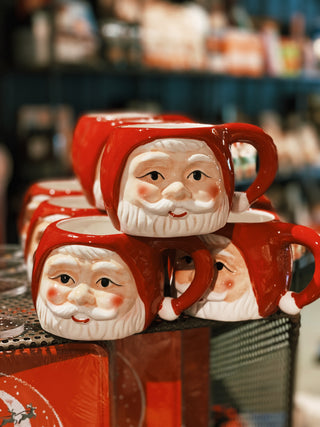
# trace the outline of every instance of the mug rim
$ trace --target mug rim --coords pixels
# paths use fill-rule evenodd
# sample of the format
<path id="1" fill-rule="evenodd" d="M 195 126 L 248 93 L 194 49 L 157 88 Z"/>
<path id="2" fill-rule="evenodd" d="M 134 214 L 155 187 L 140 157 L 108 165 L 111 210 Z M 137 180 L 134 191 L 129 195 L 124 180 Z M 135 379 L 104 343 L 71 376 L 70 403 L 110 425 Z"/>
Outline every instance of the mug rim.
<path id="1" fill-rule="evenodd" d="M 85 235 L 98 236 L 106 236 L 110 235 L 123 234 L 123 233 L 115 228 L 110 220 L 107 216 L 91 215 L 87 216 L 75 217 L 63 219 L 57 222 L 56 225 L 57 228 L 70 233 L 79 234 L 85 236 Z"/>
<path id="2" fill-rule="evenodd" d="M 66 196 L 61 196 L 53 197 L 48 200 L 48 204 L 50 204 L 59 208 L 64 208 L 85 209 L 94 209 L 94 207 L 89 203 L 84 195 L 64 195 Z"/>

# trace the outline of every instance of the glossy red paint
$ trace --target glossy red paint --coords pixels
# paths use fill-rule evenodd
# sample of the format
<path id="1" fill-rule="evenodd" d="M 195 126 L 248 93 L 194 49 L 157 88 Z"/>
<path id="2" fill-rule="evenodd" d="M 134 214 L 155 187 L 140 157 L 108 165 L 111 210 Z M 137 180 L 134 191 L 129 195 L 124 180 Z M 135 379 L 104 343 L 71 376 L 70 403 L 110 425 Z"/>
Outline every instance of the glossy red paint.
<path id="1" fill-rule="evenodd" d="M 163 261 L 170 251 L 177 248 L 182 249 L 192 257 L 195 265 L 195 275 L 191 284 L 185 293 L 171 301 L 173 311 L 178 315 L 198 300 L 210 286 L 213 276 L 213 269 L 211 257 L 209 252 L 199 238 L 194 236 L 176 239 L 170 238 L 157 239 L 133 237 L 116 231 L 109 234 L 87 234 L 70 231 L 72 227 L 72 221 L 83 221 L 83 230 L 90 223 L 100 220 L 104 221 L 103 215 L 99 217 L 92 216 L 88 217 L 71 218 L 51 223 L 45 230 L 35 255 L 32 282 L 32 293 L 35 306 L 38 293 L 42 270 L 46 259 L 52 250 L 62 245 L 83 245 L 107 249 L 117 253 L 128 266 L 135 280 L 138 292 L 145 307 L 145 329 L 156 316 L 164 299 L 164 289 L 163 272 L 165 267 Z"/>
<path id="2" fill-rule="evenodd" d="M 238 223 L 228 224 L 222 229 L 215 233 L 229 238 L 241 253 L 246 263 L 259 308 L 260 316 L 266 317 L 277 311 L 280 298 L 290 289 L 292 274 L 292 261 L 291 244 L 297 244 L 307 247 L 312 253 L 315 260 L 315 271 L 312 279 L 300 293 L 291 293 L 296 304 L 300 309 L 320 297 L 320 237 L 315 231 L 307 227 L 284 222 L 276 219 L 271 221 L 255 223 Z"/>
<path id="3" fill-rule="evenodd" d="M 135 148 L 158 139 L 174 138 L 183 139 L 195 139 L 204 141 L 214 153 L 222 169 L 224 184 L 229 201 L 230 209 L 234 192 L 234 174 L 233 163 L 230 148 L 232 144 L 239 141 L 249 143 L 257 149 L 259 157 L 259 170 L 255 179 L 245 192 L 250 205 L 269 188 L 277 172 L 278 165 L 276 148 L 270 136 L 263 132 L 261 128 L 250 124 L 236 123 L 217 125 L 203 125 L 195 123 L 188 126 L 167 127 L 159 125 L 159 126 L 118 126 L 110 133 L 107 146 L 103 153 L 101 162 L 100 179 L 101 189 L 106 210 L 116 228 L 120 228 L 119 220 L 117 214 L 121 177 L 128 157 Z"/>

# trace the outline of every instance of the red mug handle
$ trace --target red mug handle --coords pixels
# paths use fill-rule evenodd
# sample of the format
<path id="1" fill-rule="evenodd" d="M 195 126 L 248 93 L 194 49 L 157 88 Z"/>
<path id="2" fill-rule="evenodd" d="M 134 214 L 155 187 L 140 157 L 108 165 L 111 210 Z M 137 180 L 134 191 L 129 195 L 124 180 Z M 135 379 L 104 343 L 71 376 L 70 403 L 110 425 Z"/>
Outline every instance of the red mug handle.
<path id="1" fill-rule="evenodd" d="M 302 291 L 298 292 L 287 291 L 282 293 L 278 305 L 281 310 L 286 313 L 292 315 L 298 314 L 303 307 L 311 303 L 320 297 L 320 237 L 314 230 L 306 226 L 283 223 L 281 227 L 286 228 L 288 232 L 283 233 L 282 240 L 284 244 L 299 244 L 309 249 L 313 255 L 315 263 L 315 270 L 312 279 Z"/>
<path id="2" fill-rule="evenodd" d="M 241 212 L 247 209 L 259 197 L 263 195 L 273 182 L 278 169 L 278 159 L 277 150 L 272 138 L 259 127 L 254 125 L 242 123 L 231 123 L 227 124 L 221 125 L 223 142 L 226 141 L 230 147 L 234 142 L 242 142 L 250 144 L 257 150 L 259 159 L 259 169 L 256 177 L 254 180 L 245 192 L 235 192 L 232 203 L 232 212 Z"/>
<path id="3" fill-rule="evenodd" d="M 162 239 L 161 245 L 164 250 L 178 249 L 182 250 L 192 257 L 194 263 L 195 273 L 194 277 L 190 285 L 183 294 L 176 298 L 168 297 L 163 298 L 158 314 L 162 319 L 171 321 L 177 319 L 182 312 L 198 301 L 207 290 L 211 284 L 213 279 L 214 273 L 213 265 L 211 255 L 199 238 L 195 236 L 191 236 L 189 237 L 183 237 L 179 239 Z M 162 246 L 164 242 L 166 243 Z"/>

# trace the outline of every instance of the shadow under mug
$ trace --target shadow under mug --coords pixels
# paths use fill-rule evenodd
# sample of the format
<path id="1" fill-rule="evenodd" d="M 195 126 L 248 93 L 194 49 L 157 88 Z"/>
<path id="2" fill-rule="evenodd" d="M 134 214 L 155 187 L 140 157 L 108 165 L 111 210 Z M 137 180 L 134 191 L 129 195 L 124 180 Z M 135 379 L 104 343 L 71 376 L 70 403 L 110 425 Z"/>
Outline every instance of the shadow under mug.
<path id="1" fill-rule="evenodd" d="M 103 216 L 84 217 L 65 219 L 50 224 L 45 230 L 35 254 L 32 282 L 32 291 L 34 303 L 43 329 L 56 335 L 71 339 L 90 340 L 105 340 L 122 338 L 142 331 L 154 320 L 157 315 L 167 320 L 174 320 L 191 305 L 196 302 L 207 289 L 213 278 L 213 270 L 211 257 L 201 240 L 196 237 L 190 237 L 182 239 L 147 239 L 132 237 L 115 230 L 108 218 Z M 184 249 L 192 257 L 195 267 L 195 276 L 188 290 L 178 298 L 164 296 L 164 260 L 174 248 Z"/>
<path id="2" fill-rule="evenodd" d="M 276 312 L 279 308 L 284 312 L 290 315 L 298 314 L 302 308 L 320 297 L 320 239 L 318 234 L 309 227 L 278 221 L 272 213 L 251 209 L 243 213 L 231 215 L 228 222 L 224 228 L 214 233 L 201 237 L 211 254 L 215 268 L 215 276 L 210 288 L 204 296 L 186 312 L 193 316 L 216 320 L 229 321 L 246 320 L 256 318 L 266 317 Z M 299 293 L 290 291 L 292 275 L 292 254 L 291 245 L 301 245 L 310 250 L 315 260 L 315 270 L 311 281 Z M 192 278 L 192 269 L 189 261 L 189 274 L 185 259 L 182 254 L 177 261 L 177 270 L 175 274 L 175 286 L 179 293 L 186 287 L 186 277 Z"/>
<path id="3" fill-rule="evenodd" d="M 276 174 L 278 165 L 276 148 L 270 136 L 264 133 L 261 128 L 249 124 L 233 123 L 218 125 L 210 125 L 198 123 L 164 123 L 136 124 L 116 127 L 111 133 L 101 159 L 100 185 L 106 210 L 115 227 L 128 234 L 153 237 L 174 237 L 204 234 L 216 231 L 225 225 L 230 211 L 244 211 L 260 196 L 264 194 L 273 181 Z M 259 170 L 254 180 L 245 192 L 235 192 L 235 181 L 231 147 L 233 143 L 241 141 L 250 144 L 257 150 L 259 158 Z M 155 202 L 168 201 L 173 205 L 166 210 L 162 207 L 158 209 Z M 146 216 L 146 220 L 140 225 L 142 214 Z M 130 206 L 130 211 L 122 210 Z"/>

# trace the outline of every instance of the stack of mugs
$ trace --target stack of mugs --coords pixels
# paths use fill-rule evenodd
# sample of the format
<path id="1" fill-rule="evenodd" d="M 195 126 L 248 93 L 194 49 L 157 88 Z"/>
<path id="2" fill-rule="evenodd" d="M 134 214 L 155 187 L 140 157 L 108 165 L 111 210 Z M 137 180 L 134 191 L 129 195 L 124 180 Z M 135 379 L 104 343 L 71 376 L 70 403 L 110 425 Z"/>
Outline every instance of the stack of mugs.
<path id="1" fill-rule="evenodd" d="M 72 150 L 73 167 L 78 188 L 71 191 L 67 181 L 63 182 L 64 194 L 52 192 L 36 204 L 29 195 L 21 215 L 20 228 L 25 233 L 24 242 L 25 258 L 32 287 L 32 295 L 41 325 L 46 331 L 65 338 L 80 340 L 109 340 L 122 338 L 145 330 L 157 316 L 172 322 L 182 314 L 213 320 L 232 321 L 265 318 L 280 309 L 289 314 L 297 314 L 301 308 L 320 297 L 320 280 L 319 273 L 320 249 L 318 234 L 306 227 L 282 222 L 268 204 L 264 194 L 274 180 L 278 168 L 276 148 L 271 138 L 258 127 L 241 123 L 217 125 L 197 123 L 184 116 L 141 113 L 98 113 L 82 115 L 75 127 Z M 256 177 L 245 192 L 236 192 L 231 145 L 238 142 L 250 144 L 258 151 L 259 167 Z M 290 292 L 292 268 L 291 244 L 303 245 L 314 254 L 315 271 L 311 282 L 299 293 Z"/>

